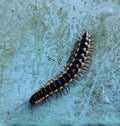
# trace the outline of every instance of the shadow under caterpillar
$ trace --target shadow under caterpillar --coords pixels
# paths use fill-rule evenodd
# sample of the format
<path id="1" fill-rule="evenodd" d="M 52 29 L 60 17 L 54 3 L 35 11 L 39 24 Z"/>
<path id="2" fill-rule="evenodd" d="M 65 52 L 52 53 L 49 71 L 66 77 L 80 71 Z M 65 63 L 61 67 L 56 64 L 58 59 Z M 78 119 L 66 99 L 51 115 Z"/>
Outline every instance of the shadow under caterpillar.
<path id="1" fill-rule="evenodd" d="M 91 43 L 95 41 L 92 40 L 92 35 L 91 35 L 86 31 L 82 36 L 82 38 L 78 41 L 76 50 L 71 62 L 70 63 L 65 69 L 65 72 L 63 72 L 56 77 L 56 78 L 52 80 L 44 86 L 40 88 L 33 94 L 29 100 L 29 103 L 33 105 L 36 104 L 40 103 L 44 101 L 50 96 L 54 94 L 54 93 L 61 92 L 62 95 L 65 92 L 62 92 L 64 88 L 67 92 L 70 90 L 68 84 L 69 83 L 73 82 L 73 81 L 77 76 L 81 75 L 85 75 L 86 73 L 86 71 L 88 71 L 90 67 L 89 59 L 91 59 L 93 54 L 92 54 L 94 49 L 92 45 L 94 45 Z"/>

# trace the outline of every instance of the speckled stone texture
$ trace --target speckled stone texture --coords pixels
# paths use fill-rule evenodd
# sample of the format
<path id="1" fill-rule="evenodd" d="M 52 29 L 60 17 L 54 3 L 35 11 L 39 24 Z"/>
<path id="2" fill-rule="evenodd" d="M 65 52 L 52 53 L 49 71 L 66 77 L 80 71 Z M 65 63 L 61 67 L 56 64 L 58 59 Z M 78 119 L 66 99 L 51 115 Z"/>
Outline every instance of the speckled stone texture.
<path id="1" fill-rule="evenodd" d="M 45 0 L 0 0 L 0 72 L 0 126 L 120 126 L 120 1 L 118 0 Z M 81 35 L 84 30 L 88 30 L 92 34 L 96 44 L 96 50 L 90 71 L 86 78 L 83 78 L 81 81 L 77 81 L 75 85 L 70 84 L 71 90 L 68 94 L 57 99 L 53 97 L 46 101 L 44 104 L 31 107 L 28 101 L 31 95 L 41 86 L 64 70 L 64 66 L 66 66 L 75 42 L 77 41 L 77 37 Z"/>

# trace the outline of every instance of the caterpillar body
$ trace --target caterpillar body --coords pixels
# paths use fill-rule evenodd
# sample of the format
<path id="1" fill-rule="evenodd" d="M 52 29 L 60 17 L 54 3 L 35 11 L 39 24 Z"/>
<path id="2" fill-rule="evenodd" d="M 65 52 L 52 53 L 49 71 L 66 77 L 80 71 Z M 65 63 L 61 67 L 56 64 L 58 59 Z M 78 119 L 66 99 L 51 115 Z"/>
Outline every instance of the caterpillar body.
<path id="1" fill-rule="evenodd" d="M 74 82 L 73 81 L 81 72 L 81 70 L 85 67 L 86 69 L 85 64 L 87 64 L 88 56 L 90 56 L 93 49 L 91 45 L 92 45 L 91 42 L 93 42 L 92 39 L 92 35 L 91 35 L 86 31 L 82 36 L 82 37 L 77 44 L 77 48 L 73 58 L 69 65 L 65 68 L 65 72 L 63 72 L 54 79 L 49 82 L 49 83 L 44 86 L 40 88 L 33 94 L 29 100 L 29 103 L 33 105 L 36 104 L 40 103 L 42 102 L 50 96 L 53 95 L 53 94 L 63 90 L 64 89 L 66 89 L 67 92 L 69 90 L 68 83 Z"/>

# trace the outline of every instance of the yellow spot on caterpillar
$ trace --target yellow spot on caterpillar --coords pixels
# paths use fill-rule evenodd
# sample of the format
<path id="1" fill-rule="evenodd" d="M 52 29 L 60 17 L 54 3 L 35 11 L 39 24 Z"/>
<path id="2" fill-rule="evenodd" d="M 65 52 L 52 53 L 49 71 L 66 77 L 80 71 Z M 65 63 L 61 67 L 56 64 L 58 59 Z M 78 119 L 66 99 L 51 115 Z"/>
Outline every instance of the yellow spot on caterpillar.
<path id="1" fill-rule="evenodd" d="M 42 101 L 46 98 L 44 97 L 40 99 L 42 100 Z"/>
<path id="2" fill-rule="evenodd" d="M 52 81 L 56 81 L 58 79 L 56 78 Z"/>
<path id="3" fill-rule="evenodd" d="M 86 58 L 88 57 L 84 57 L 84 60 L 88 59 Z"/>
<path id="4" fill-rule="evenodd" d="M 63 74 L 66 74 L 66 72 L 63 72 Z"/>
<path id="5" fill-rule="evenodd" d="M 82 68 L 84 65 L 84 63 L 82 63 Z"/>
<path id="6" fill-rule="evenodd" d="M 73 64 L 71 62 L 69 66 L 71 67 Z"/>
<path id="7" fill-rule="evenodd" d="M 54 82 L 52 81 L 51 79 L 50 84 Z"/>
<path id="8" fill-rule="evenodd" d="M 90 42 L 91 42 L 91 39 L 87 40 Z"/>
<path id="9" fill-rule="evenodd" d="M 41 102 L 42 100 L 41 99 L 37 101 L 37 104 Z"/>
<path id="10" fill-rule="evenodd" d="M 73 63 L 75 61 L 75 57 L 72 61 Z"/>
<path id="11" fill-rule="evenodd" d="M 37 100 L 39 101 L 35 101 L 36 104 L 40 103 L 42 100 L 42 99 Z"/>
<path id="12" fill-rule="evenodd" d="M 53 92 L 58 92 L 58 89 L 57 89 Z"/>
<path id="13" fill-rule="evenodd" d="M 75 79 L 77 76 L 77 74 L 75 74 L 74 77 Z"/>
<path id="14" fill-rule="evenodd" d="M 62 75 L 59 75 L 58 78 L 62 77 Z"/>
<path id="15" fill-rule="evenodd" d="M 70 79 L 69 82 L 72 82 L 73 79 Z"/>
<path id="16" fill-rule="evenodd" d="M 69 84 L 65 83 L 64 86 L 67 86 Z"/>
<path id="17" fill-rule="evenodd" d="M 61 90 L 63 88 L 62 85 L 59 89 Z"/>
<path id="18" fill-rule="evenodd" d="M 90 45 L 88 45 L 88 48 L 90 48 Z"/>
<path id="19" fill-rule="evenodd" d="M 76 58 L 78 54 L 76 52 L 75 56 Z"/>
<path id="20" fill-rule="evenodd" d="M 79 48 L 77 48 L 77 53 L 79 50 Z"/>
<path id="21" fill-rule="evenodd" d="M 48 95 L 49 94 L 45 95 L 45 98 L 49 97 L 48 96 Z"/>
<path id="22" fill-rule="evenodd" d="M 79 72 L 82 70 L 79 68 L 78 71 Z"/>
<path id="23" fill-rule="evenodd" d="M 51 95 L 54 93 L 51 91 L 50 94 Z"/>
<path id="24" fill-rule="evenodd" d="M 69 70 L 69 67 L 66 67 L 66 71 Z"/>
<path id="25" fill-rule="evenodd" d="M 40 102 L 37 101 L 34 103 L 38 104 Z"/>
<path id="26" fill-rule="evenodd" d="M 89 51 L 86 51 L 86 55 L 88 55 Z"/>

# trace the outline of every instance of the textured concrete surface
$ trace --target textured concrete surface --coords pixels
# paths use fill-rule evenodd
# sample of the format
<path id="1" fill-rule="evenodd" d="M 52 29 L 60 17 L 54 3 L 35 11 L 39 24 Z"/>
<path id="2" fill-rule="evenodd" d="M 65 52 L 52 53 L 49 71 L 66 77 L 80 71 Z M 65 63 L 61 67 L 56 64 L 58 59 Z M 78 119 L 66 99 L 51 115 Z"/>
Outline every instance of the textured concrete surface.
<path id="1" fill-rule="evenodd" d="M 120 1 L 118 0 L 52 0 L 31 0 L 0 0 L 0 72 L 0 122 L 1 126 L 78 126 L 120 126 Z M 82 33 L 87 28 L 93 35 L 94 40 L 96 40 L 96 54 L 93 61 L 91 70 L 86 79 L 84 79 L 76 84 L 75 86 L 71 86 L 71 90 L 68 95 L 62 96 L 61 98 L 57 99 L 53 97 L 48 101 L 45 104 L 36 106 L 31 109 L 28 101 L 33 92 L 48 81 L 56 76 L 59 72 L 64 70 L 64 66 L 66 65 L 72 50 L 74 44 L 77 39 Z"/>

